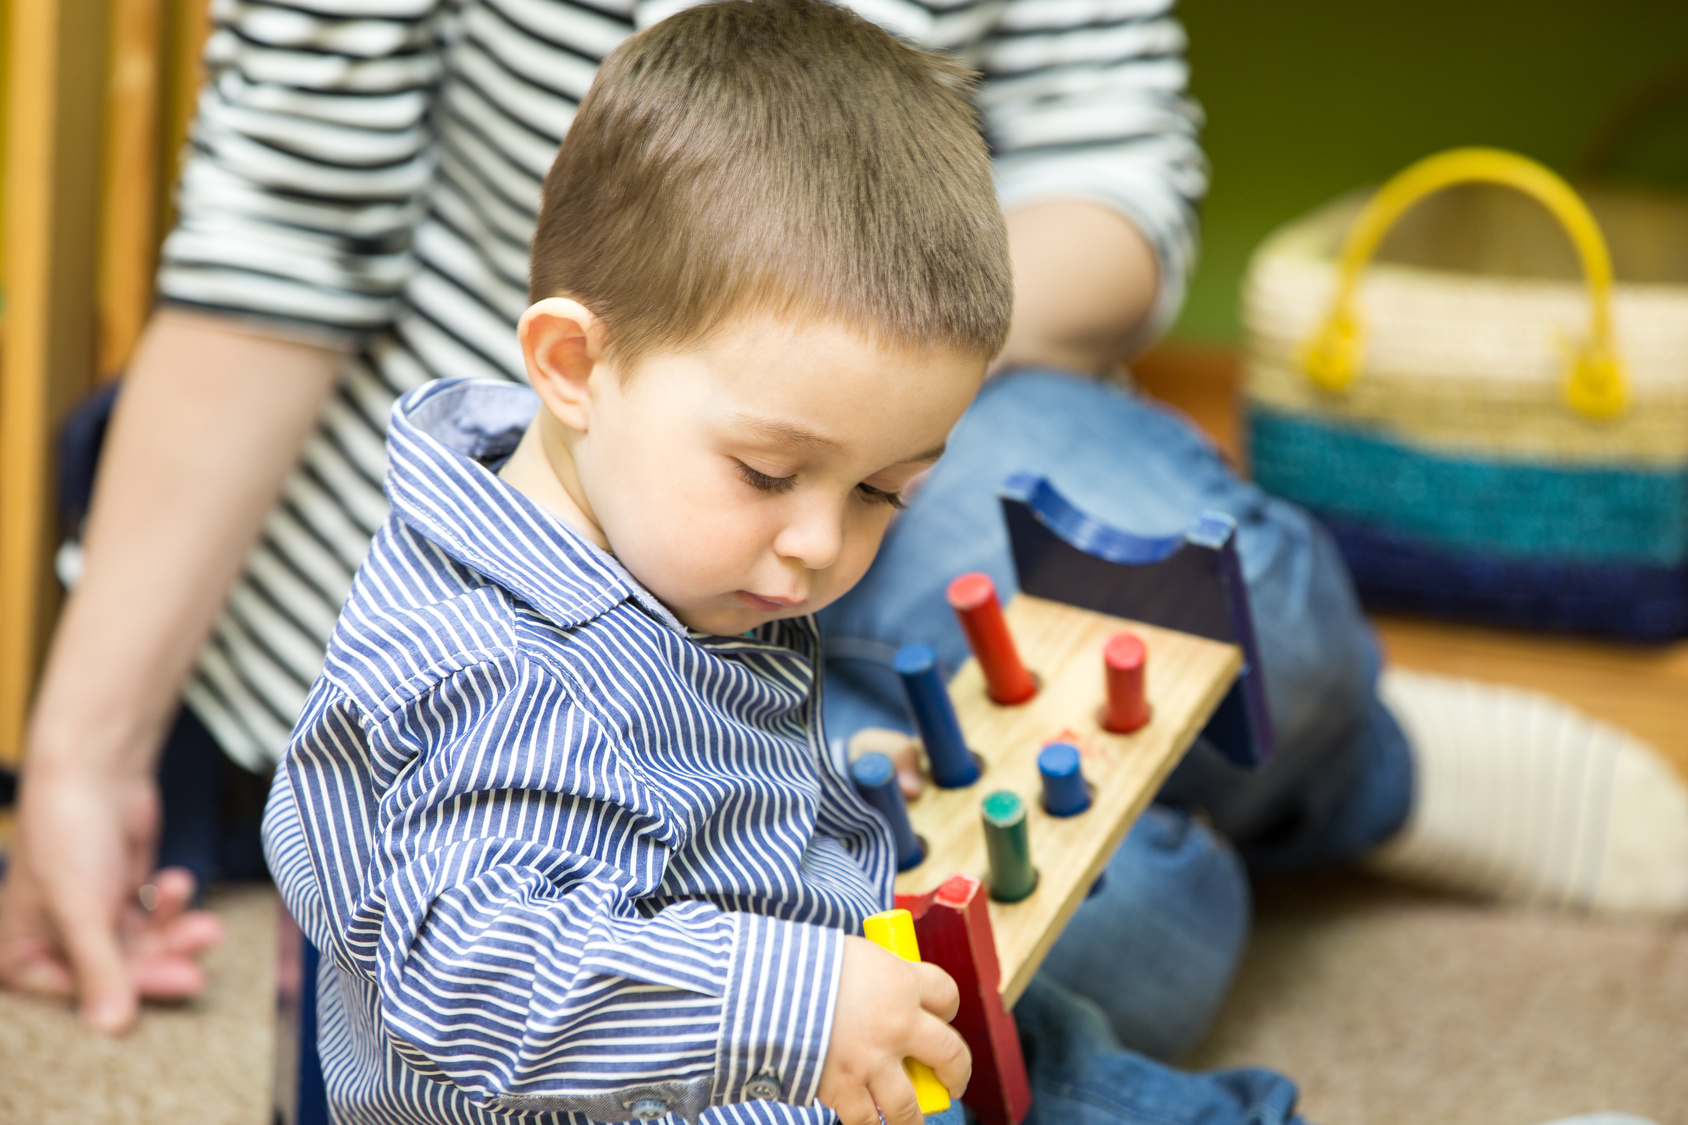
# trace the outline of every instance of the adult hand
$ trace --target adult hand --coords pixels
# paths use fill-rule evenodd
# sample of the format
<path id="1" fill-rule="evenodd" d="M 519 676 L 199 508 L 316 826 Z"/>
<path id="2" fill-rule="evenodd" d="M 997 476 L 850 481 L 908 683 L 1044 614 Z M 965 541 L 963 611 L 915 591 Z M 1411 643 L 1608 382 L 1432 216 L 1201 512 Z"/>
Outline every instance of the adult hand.
<path id="1" fill-rule="evenodd" d="M 194 959 L 221 934 L 215 919 L 185 909 L 194 889 L 186 872 L 153 872 L 160 803 L 152 778 L 157 752 L 179 701 L 183 682 L 330 392 L 343 353 L 335 348 L 269 337 L 218 316 L 167 310 L 154 317 L 131 364 L 111 422 L 84 539 L 85 573 L 66 603 L 46 661 L 28 736 L 14 860 L 0 902 L 0 986 L 80 997 L 83 1013 L 95 1027 L 115 1034 L 133 1023 L 138 997 L 181 998 L 203 989 L 204 977 Z M 151 911 L 136 898 L 150 884 Z"/>
<path id="2" fill-rule="evenodd" d="M 0 901 L 0 985 L 61 998 L 79 995 L 81 1012 L 87 1024 L 106 1034 L 120 1034 L 134 1023 L 140 999 L 181 1000 L 202 991 L 206 978 L 196 959 L 222 939 L 222 923 L 207 912 L 187 910 L 195 889 L 192 874 L 179 868 L 148 872 L 156 841 L 158 802 L 155 786 L 146 778 L 124 781 L 31 775 L 24 786 L 17 844 Z"/>

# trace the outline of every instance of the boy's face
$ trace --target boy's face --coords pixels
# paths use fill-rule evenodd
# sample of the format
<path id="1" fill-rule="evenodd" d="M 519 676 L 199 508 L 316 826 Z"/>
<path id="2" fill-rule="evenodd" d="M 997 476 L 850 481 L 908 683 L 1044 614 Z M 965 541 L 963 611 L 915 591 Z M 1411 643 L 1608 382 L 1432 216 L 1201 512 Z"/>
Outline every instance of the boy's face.
<path id="1" fill-rule="evenodd" d="M 761 316 L 736 323 L 703 348 L 645 358 L 625 377 L 609 362 L 594 362 L 579 400 L 551 410 L 548 461 L 579 514 L 562 513 L 599 541 L 689 628 L 731 636 L 776 618 L 812 614 L 841 596 L 862 577 L 879 548 L 901 492 L 937 459 L 949 432 L 983 383 L 986 358 L 945 349 L 910 351 L 874 346 L 841 325 L 822 323 L 796 327 Z M 551 451 L 566 445 L 566 464 Z"/>

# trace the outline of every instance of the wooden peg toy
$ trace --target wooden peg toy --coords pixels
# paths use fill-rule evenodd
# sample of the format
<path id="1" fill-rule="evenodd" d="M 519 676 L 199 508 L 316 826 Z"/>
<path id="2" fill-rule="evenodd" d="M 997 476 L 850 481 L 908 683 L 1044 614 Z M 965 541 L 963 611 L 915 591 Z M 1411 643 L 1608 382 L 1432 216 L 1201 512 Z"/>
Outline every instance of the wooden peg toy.
<path id="1" fill-rule="evenodd" d="M 942 967 L 956 981 L 960 1003 L 952 1025 L 968 1044 L 973 1056 L 973 1075 L 964 1100 L 981 1125 L 1015 1125 L 1028 1114 L 1031 1096 L 1029 1080 L 1014 1019 L 1003 1002 L 1001 969 L 992 925 L 989 898 L 979 878 L 957 873 L 933 890 L 919 895 L 897 894 L 896 905 L 912 912 L 923 959 Z"/>
<path id="2" fill-rule="evenodd" d="M 982 810 L 991 897 L 999 902 L 1012 903 L 1025 899 L 1035 890 L 1038 882 L 1038 872 L 1032 861 L 1025 803 L 1014 792 L 1002 790 L 990 794 L 982 803 Z"/>
<path id="3" fill-rule="evenodd" d="M 954 579 L 948 587 L 947 598 L 959 621 L 985 677 L 988 694 L 993 701 L 1002 705 L 1021 704 L 1037 693 L 1037 682 L 1022 661 L 1003 615 L 994 584 L 987 574 L 971 571 Z"/>
<path id="4" fill-rule="evenodd" d="M 871 752 L 861 756 L 851 765 L 851 776 L 858 793 L 890 823 L 895 838 L 899 872 L 908 870 L 920 864 L 925 856 L 924 846 L 910 824 L 905 800 L 891 759 L 882 753 Z"/>
<path id="5" fill-rule="evenodd" d="M 980 777 L 980 769 L 964 739 L 951 698 L 939 672 L 935 653 L 931 646 L 913 642 L 900 648 L 894 658 L 894 667 L 901 679 L 927 755 L 934 783 L 941 788 L 954 789 L 972 785 Z"/>
<path id="6" fill-rule="evenodd" d="M 1150 719 L 1151 711 L 1145 692 L 1146 647 L 1142 639 L 1134 633 L 1121 631 L 1110 637 L 1104 647 L 1106 703 L 1102 725 L 1105 730 L 1115 733 L 1131 733 L 1143 727 Z"/>
<path id="7" fill-rule="evenodd" d="M 1069 742 L 1057 742 L 1045 747 L 1038 755 L 1038 768 L 1042 783 L 1042 802 L 1044 810 L 1052 816 L 1069 817 L 1085 812 L 1092 805 L 1089 787 L 1082 773 L 1081 756 L 1077 748 Z"/>

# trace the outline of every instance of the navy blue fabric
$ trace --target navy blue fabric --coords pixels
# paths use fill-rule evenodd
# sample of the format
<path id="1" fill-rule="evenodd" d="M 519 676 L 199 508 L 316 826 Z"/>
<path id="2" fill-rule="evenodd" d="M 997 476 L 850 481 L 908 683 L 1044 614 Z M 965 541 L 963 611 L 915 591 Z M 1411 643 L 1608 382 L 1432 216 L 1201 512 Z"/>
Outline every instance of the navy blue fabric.
<path id="1" fill-rule="evenodd" d="M 1350 568 L 1363 601 L 1370 608 L 1541 629 L 1657 641 L 1688 635 L 1688 567 L 1577 564 L 1549 559 L 1463 553 L 1420 542 L 1383 530 L 1320 512 Z"/>
<path id="2" fill-rule="evenodd" d="M 61 427 L 58 444 L 58 501 L 61 535 L 75 536 L 91 504 L 99 456 L 120 386 L 118 381 L 114 380 L 93 391 L 74 408 Z"/>

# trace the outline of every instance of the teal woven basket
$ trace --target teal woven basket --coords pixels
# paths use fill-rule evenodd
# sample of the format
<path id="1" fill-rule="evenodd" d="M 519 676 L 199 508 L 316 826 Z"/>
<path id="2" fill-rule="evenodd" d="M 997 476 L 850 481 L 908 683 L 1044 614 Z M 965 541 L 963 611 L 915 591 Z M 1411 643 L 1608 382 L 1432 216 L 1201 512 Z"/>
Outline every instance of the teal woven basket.
<path id="1" fill-rule="evenodd" d="M 1249 434 L 1253 473 L 1263 489 L 1306 506 L 1332 528 L 1368 604 L 1511 623 L 1658 638 L 1688 633 L 1688 256 L 1674 264 L 1655 249 L 1673 237 L 1688 246 L 1688 208 L 1661 199 L 1597 201 L 1602 221 L 1557 175 L 1523 158 L 1492 150 L 1456 150 L 1415 164 L 1369 198 L 1342 200 L 1278 232 L 1257 251 L 1244 292 L 1249 339 Z M 1654 277 L 1616 284 L 1603 221 L 1625 266 L 1627 239 L 1654 253 Z M 1389 242 L 1390 260 L 1370 261 L 1408 210 L 1414 215 Z M 1566 238 L 1568 231 L 1576 260 L 1553 262 L 1542 247 L 1562 253 Z"/>

